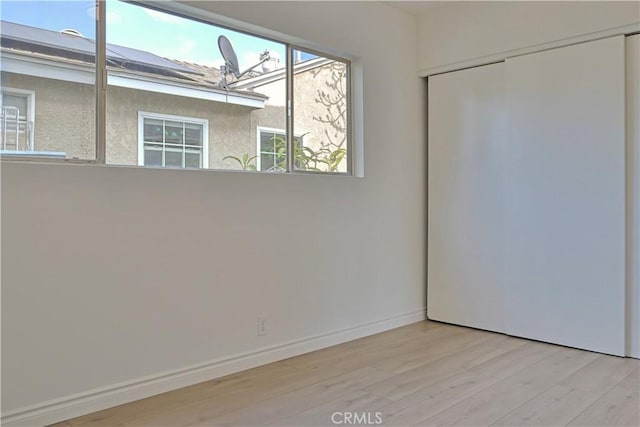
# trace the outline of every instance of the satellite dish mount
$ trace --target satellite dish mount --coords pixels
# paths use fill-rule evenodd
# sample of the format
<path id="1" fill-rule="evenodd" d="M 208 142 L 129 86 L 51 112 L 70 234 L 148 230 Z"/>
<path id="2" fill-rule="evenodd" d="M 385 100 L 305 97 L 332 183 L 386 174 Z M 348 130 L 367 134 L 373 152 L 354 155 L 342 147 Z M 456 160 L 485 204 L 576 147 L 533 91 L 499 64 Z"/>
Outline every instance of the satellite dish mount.
<path id="1" fill-rule="evenodd" d="M 258 63 L 241 72 L 239 66 L 237 56 L 229 39 L 223 35 L 218 36 L 218 46 L 225 63 L 220 69 L 222 74 L 222 78 L 218 84 L 220 88 L 229 89 L 230 85 L 252 70 L 270 59 L 270 53 L 266 50 L 260 54 L 260 59 Z M 231 76 L 231 81 L 227 78 Z"/>

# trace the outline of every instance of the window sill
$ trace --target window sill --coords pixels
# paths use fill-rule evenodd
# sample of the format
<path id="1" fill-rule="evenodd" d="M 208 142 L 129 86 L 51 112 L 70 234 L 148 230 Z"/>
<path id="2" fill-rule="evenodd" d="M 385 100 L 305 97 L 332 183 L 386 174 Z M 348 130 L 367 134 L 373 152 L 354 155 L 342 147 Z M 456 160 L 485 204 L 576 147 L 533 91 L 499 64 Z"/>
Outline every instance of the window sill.
<path id="1" fill-rule="evenodd" d="M 71 165 L 87 165 L 99 167 L 116 168 L 120 169 L 124 168 L 155 171 L 176 171 L 180 173 L 187 172 L 194 172 L 201 173 L 205 172 L 222 173 L 230 173 L 266 176 L 274 175 L 279 176 L 326 176 L 362 178 L 364 176 L 358 176 L 343 172 L 296 171 L 288 172 L 266 172 L 245 170 L 225 169 L 197 168 L 171 168 L 150 166 L 130 165 L 104 164 L 95 160 L 68 158 L 42 157 L 27 155 L 15 155 L 0 155 L 0 162 L 3 164 L 22 164 L 26 163 L 31 164 L 60 165 L 70 164 Z"/>

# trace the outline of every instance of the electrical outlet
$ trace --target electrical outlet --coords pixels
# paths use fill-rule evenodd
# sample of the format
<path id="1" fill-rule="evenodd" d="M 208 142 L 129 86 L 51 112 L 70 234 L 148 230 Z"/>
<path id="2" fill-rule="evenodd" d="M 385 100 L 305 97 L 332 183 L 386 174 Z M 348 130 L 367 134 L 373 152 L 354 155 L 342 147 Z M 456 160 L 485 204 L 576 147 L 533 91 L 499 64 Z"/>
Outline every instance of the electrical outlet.
<path id="1" fill-rule="evenodd" d="M 267 322 L 265 317 L 259 316 L 258 319 L 258 336 L 263 336 L 267 334 Z"/>

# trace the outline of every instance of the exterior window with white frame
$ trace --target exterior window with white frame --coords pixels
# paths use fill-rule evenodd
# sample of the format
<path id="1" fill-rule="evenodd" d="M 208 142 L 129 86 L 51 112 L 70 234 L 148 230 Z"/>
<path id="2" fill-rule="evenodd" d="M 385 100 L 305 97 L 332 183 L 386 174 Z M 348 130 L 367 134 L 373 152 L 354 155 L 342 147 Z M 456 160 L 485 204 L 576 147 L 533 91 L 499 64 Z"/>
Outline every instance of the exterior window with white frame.
<path id="1" fill-rule="evenodd" d="M 1 103 L 0 122 L 0 149 L 4 152 L 30 152 L 34 150 L 34 141 L 35 95 L 34 91 L 20 89 L 4 88 L 0 94 Z"/>
<path id="2" fill-rule="evenodd" d="M 150 166 L 176 168 L 208 168 L 208 120 L 195 118 L 140 112 L 139 117 L 139 141 L 138 164 L 142 166 Z"/>
<path id="3" fill-rule="evenodd" d="M 271 172 L 286 172 L 287 161 L 286 160 L 286 131 L 279 129 L 257 126 L 257 157 L 256 162 L 258 171 Z M 302 145 L 303 136 L 294 136 L 294 145 L 299 149 Z"/>

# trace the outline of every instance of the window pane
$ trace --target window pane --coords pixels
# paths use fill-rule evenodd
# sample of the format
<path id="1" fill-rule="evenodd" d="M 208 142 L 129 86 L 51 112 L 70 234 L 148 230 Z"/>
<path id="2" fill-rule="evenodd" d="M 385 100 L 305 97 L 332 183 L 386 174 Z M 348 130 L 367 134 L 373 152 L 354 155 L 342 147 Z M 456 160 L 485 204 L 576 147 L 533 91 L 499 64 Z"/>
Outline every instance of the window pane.
<path id="1" fill-rule="evenodd" d="M 187 124 L 185 126 L 185 143 L 188 145 L 203 146 L 203 125 Z"/>
<path id="2" fill-rule="evenodd" d="M 260 134 L 261 148 L 260 148 L 262 152 L 273 152 L 274 150 L 276 140 L 275 135 L 276 134 L 266 131 L 268 132 L 261 132 Z"/>
<path id="3" fill-rule="evenodd" d="M 259 149 L 260 153 L 260 170 L 267 172 L 286 172 L 287 165 L 286 160 L 286 145 L 285 130 L 274 130 L 258 128 L 260 137 L 260 145 Z"/>
<path id="4" fill-rule="evenodd" d="M 117 74 L 117 79 L 110 79 L 107 96 L 107 163 L 136 165 L 142 163 L 138 147 L 141 134 L 145 141 L 179 145 L 183 147 L 201 148 L 196 155 L 184 157 L 184 166 L 208 167 L 218 169 L 256 169 L 259 150 L 257 126 L 286 129 L 285 107 L 286 103 L 285 45 L 261 38 L 120 1 L 107 1 L 107 16 L 118 17 L 107 21 L 107 34 L 109 69 L 110 76 Z M 220 35 L 226 36 L 233 46 L 239 62 L 239 72 L 224 77 L 220 66 L 226 63 L 219 51 L 217 40 Z M 165 157 L 165 166 L 177 166 L 177 159 Z M 152 128 L 151 124 L 157 125 L 164 122 L 164 129 Z M 148 115 L 148 119 L 141 125 L 139 117 Z"/>
<path id="5" fill-rule="evenodd" d="M 147 166 L 162 166 L 162 146 L 157 147 L 153 146 L 145 146 L 144 156 L 144 164 Z"/>
<path id="6" fill-rule="evenodd" d="M 144 141 L 153 142 L 163 142 L 163 121 L 155 119 L 144 119 Z"/>
<path id="7" fill-rule="evenodd" d="M 75 1 L 2 1 L 2 23 L 0 27 L 3 49 L 10 50 L 11 54 L 2 57 L 2 109 L 0 113 L 0 153 L 6 155 L 17 153 L 42 157 L 54 157 L 88 159 L 95 159 L 95 22 L 94 15 L 95 1 L 79 0 Z"/>
<path id="8" fill-rule="evenodd" d="M 201 154 L 198 152 L 191 152 L 187 151 L 185 154 L 185 167 L 190 168 L 198 168 L 202 167 L 201 162 Z"/>
<path id="9" fill-rule="evenodd" d="M 165 167 L 183 167 L 183 152 L 181 151 L 165 150 Z"/>
<path id="10" fill-rule="evenodd" d="M 170 121 L 166 121 L 165 124 L 164 137 L 165 135 L 165 143 L 170 144 L 178 144 L 183 145 L 183 123 L 181 123 Z"/>
<path id="11" fill-rule="evenodd" d="M 347 152 L 348 148 L 348 65 L 343 62 L 319 56 L 300 50 L 294 50 L 294 78 L 293 83 L 294 99 L 294 133 L 299 139 L 295 149 L 295 169 L 312 171 L 333 172 L 348 172 Z"/>
<path id="12" fill-rule="evenodd" d="M 273 171 L 277 170 L 276 167 L 275 157 L 271 154 L 261 154 L 261 170 L 264 171 Z"/>
<path id="13" fill-rule="evenodd" d="M 22 118 L 26 118 L 27 112 L 28 96 L 24 95 L 13 95 L 7 92 L 3 92 L 2 97 L 2 107 L 15 107 L 19 117 Z"/>

